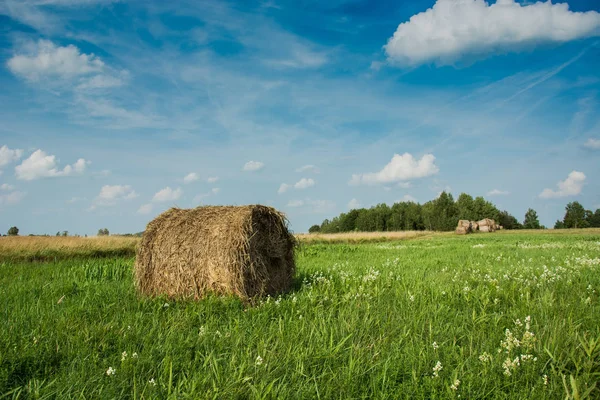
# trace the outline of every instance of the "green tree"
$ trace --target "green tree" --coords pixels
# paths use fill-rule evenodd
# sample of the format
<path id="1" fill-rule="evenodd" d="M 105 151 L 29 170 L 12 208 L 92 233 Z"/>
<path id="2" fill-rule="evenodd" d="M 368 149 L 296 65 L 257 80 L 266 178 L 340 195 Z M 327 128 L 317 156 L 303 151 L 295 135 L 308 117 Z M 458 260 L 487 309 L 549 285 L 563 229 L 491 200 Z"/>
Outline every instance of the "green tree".
<path id="1" fill-rule="evenodd" d="M 9 237 L 10 236 L 18 236 L 19 230 L 16 226 L 12 226 L 14 227 L 10 227 L 7 233 Z"/>
<path id="2" fill-rule="evenodd" d="M 563 221 L 558 220 L 555 222 L 554 229 L 563 229 L 565 228 L 564 225 Z"/>
<path id="3" fill-rule="evenodd" d="M 314 225 L 309 228 L 309 233 L 316 233 L 320 232 L 321 227 L 318 225 Z"/>
<path id="4" fill-rule="evenodd" d="M 97 235 L 98 236 L 108 236 L 109 234 L 109 230 L 106 228 L 102 228 L 104 229 L 99 229 Z"/>
<path id="5" fill-rule="evenodd" d="M 61 235 L 59 231 L 58 233 L 57 231 L 56 236 L 60 236 Z"/>
<path id="6" fill-rule="evenodd" d="M 590 226 L 586 219 L 586 211 L 582 205 L 579 202 L 575 201 L 567 204 L 566 209 L 565 207 L 566 212 L 563 221 L 565 228 L 582 228 Z"/>
<path id="7" fill-rule="evenodd" d="M 68 231 L 63 231 L 62 234 L 63 237 L 67 237 L 68 235 Z"/>
<path id="8" fill-rule="evenodd" d="M 600 209 L 596 209 L 596 211 L 590 216 L 588 221 L 590 227 L 600 227 Z"/>
<path id="9" fill-rule="evenodd" d="M 502 226 L 505 229 L 509 230 L 522 228 L 522 226 L 514 216 L 512 215 L 507 211 L 502 211 L 499 213 L 498 220 L 498 224 Z"/>
<path id="10" fill-rule="evenodd" d="M 472 221 L 473 220 L 478 219 L 475 211 L 475 207 L 474 200 L 472 196 L 465 193 L 461 193 L 456 201 L 456 205 L 458 213 L 458 218 Z"/>
<path id="11" fill-rule="evenodd" d="M 541 227 L 539 221 L 538 216 L 536 211 L 530 208 L 529 208 L 526 213 L 524 218 L 523 227 L 526 229 L 540 229 Z"/>

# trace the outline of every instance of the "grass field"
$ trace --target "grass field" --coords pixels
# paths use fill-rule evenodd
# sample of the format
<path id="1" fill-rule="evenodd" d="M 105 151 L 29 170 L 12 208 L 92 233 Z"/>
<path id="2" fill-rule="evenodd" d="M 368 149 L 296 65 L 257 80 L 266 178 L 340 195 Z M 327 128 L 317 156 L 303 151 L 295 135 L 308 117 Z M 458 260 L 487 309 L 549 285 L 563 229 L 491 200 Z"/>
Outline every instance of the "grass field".
<path id="1" fill-rule="evenodd" d="M 138 298 L 132 280 L 133 253 L 96 252 L 95 247 L 45 245 L 24 250 L 18 242 L 0 242 L 0 398 L 223 398 L 341 398 L 346 399 L 379 398 L 436 399 L 445 398 L 526 399 L 599 398 L 600 392 L 595 386 L 600 376 L 600 231 L 596 230 L 553 233 L 509 232 L 463 236 L 437 235 L 396 241 L 361 243 L 303 243 L 297 253 L 298 278 L 291 294 L 249 305 L 232 298 L 209 298 L 199 302 Z M 124 247 L 135 248 L 135 241 Z"/>

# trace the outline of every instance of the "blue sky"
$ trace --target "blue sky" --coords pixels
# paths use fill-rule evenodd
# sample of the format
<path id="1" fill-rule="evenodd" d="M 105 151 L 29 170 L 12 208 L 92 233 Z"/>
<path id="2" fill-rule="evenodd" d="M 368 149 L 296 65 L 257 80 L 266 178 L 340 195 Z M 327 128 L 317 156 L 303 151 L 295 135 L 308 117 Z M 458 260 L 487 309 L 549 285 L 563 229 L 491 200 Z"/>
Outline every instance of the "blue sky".
<path id="1" fill-rule="evenodd" d="M 142 231 L 149 220 L 171 206 L 192 207 L 201 204 L 268 204 L 286 212 L 296 233 L 352 207 L 410 199 L 425 203 L 443 190 L 483 196 L 522 219 L 529 206 L 537 210 L 542 223 L 550 226 L 563 215 L 566 203 L 577 200 L 590 210 L 600 207 L 600 4 L 594 0 L 573 0 L 563 3 L 466 0 L 388 1 L 210 1 L 2 0 L 0 8 L 0 230 L 17 225 L 23 234 L 63 231 L 90 235 L 105 227 L 115 233 Z"/>

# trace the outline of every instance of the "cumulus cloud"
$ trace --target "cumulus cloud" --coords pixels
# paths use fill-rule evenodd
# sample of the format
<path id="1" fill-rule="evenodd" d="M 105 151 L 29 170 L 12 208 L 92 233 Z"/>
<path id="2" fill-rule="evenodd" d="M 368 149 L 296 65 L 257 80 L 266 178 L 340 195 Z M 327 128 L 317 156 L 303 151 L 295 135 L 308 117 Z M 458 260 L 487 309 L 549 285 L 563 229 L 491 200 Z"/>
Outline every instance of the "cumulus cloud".
<path id="1" fill-rule="evenodd" d="M 6 191 L 10 191 L 14 189 L 14 186 L 10 185 L 6 183 L 5 183 L 1 185 L 0 186 L 0 190 Z"/>
<path id="2" fill-rule="evenodd" d="M 215 182 L 219 181 L 219 177 L 218 177 L 214 176 L 216 177 L 211 177 L 207 178 L 207 182 L 210 183 L 217 183 Z"/>
<path id="3" fill-rule="evenodd" d="M 315 185 L 315 181 L 313 179 L 309 178 L 301 178 L 299 181 L 292 185 L 290 184 L 282 183 L 279 188 L 278 191 L 279 194 L 285 193 L 289 189 L 293 188 L 297 190 L 301 190 L 309 188 Z"/>
<path id="4" fill-rule="evenodd" d="M 403 155 L 395 154 L 390 162 L 379 172 L 360 174 L 354 174 L 349 182 L 351 185 L 368 184 L 368 185 L 404 181 L 412 179 L 421 178 L 439 173 L 439 169 L 435 164 L 435 157 L 431 154 L 424 155 L 420 160 L 416 160 L 410 153 L 404 153 Z"/>
<path id="5" fill-rule="evenodd" d="M 357 209 L 361 207 L 361 203 L 355 198 L 354 198 L 350 200 L 347 206 L 349 210 L 350 209 Z"/>
<path id="6" fill-rule="evenodd" d="M 82 158 L 78 159 L 74 164 L 65 166 L 62 170 L 57 167 L 56 157 L 53 155 L 49 155 L 40 149 L 33 152 L 33 153 L 19 165 L 15 167 L 15 171 L 17 179 L 30 181 L 31 180 L 50 177 L 58 177 L 82 174 L 85 170 L 86 166 L 89 162 Z"/>
<path id="7" fill-rule="evenodd" d="M 545 199 L 562 197 L 573 196 L 578 195 L 581 191 L 583 187 L 586 177 L 584 173 L 579 171 L 572 171 L 568 176 L 566 180 L 557 182 L 558 190 L 554 190 L 547 188 L 540 193 L 539 197 Z"/>
<path id="8" fill-rule="evenodd" d="M 22 157 L 23 150 L 17 149 L 11 149 L 4 145 L 0 148 L 0 168 L 12 162 L 17 161 Z"/>
<path id="9" fill-rule="evenodd" d="M 64 78 L 70 78 L 88 74 L 101 72 L 105 66 L 103 61 L 93 54 L 82 54 L 76 46 L 72 45 L 61 47 L 47 40 L 40 40 L 36 43 L 31 43 L 23 49 L 24 54 L 19 54 L 14 56 L 8 60 L 7 66 L 12 73 L 29 81 L 35 82 L 45 78 L 53 77 Z"/>
<path id="10" fill-rule="evenodd" d="M 587 148 L 594 150 L 600 150 L 600 139 L 589 138 L 584 145 Z"/>
<path id="11" fill-rule="evenodd" d="M 309 188 L 315 185 L 315 181 L 313 179 L 309 178 L 303 178 L 294 184 L 294 188 L 300 190 L 304 189 Z"/>
<path id="12" fill-rule="evenodd" d="M 193 172 L 192 172 L 188 174 L 183 178 L 183 182 L 187 184 L 191 183 L 200 179 L 197 173 Z"/>
<path id="13" fill-rule="evenodd" d="M 316 166 L 312 165 L 304 165 L 304 166 L 297 168 L 296 171 L 297 172 L 301 173 L 306 172 L 319 173 L 320 171 Z"/>
<path id="14" fill-rule="evenodd" d="M 562 43 L 582 38 L 600 35 L 600 13 L 595 11 L 581 12 L 571 12 L 567 3 L 539 2 L 523 5 L 513 0 L 498 0 L 492 5 L 483 0 L 438 0 L 432 8 L 412 16 L 409 21 L 401 23 L 384 48 L 390 62 L 402 65 L 416 65 L 434 62 L 440 65 L 450 65 L 464 56 L 475 56 L 479 58 L 498 52 L 514 52 L 533 47 L 542 43 Z"/>
<path id="15" fill-rule="evenodd" d="M 304 201 L 302 200 L 290 200 L 287 205 L 289 207 L 300 207 L 304 205 Z"/>
<path id="16" fill-rule="evenodd" d="M 325 213 L 332 212 L 335 208 L 335 203 L 331 201 L 327 200 L 316 200 L 308 198 L 304 200 L 292 200 L 288 202 L 287 207 L 294 208 L 298 208 L 303 207 L 305 211 L 312 213 Z"/>
<path id="17" fill-rule="evenodd" d="M 154 194 L 152 201 L 157 202 L 163 202 L 176 201 L 182 196 L 183 192 L 180 188 L 173 190 L 168 186 Z"/>
<path id="18" fill-rule="evenodd" d="M 498 189 L 494 189 L 488 192 L 487 191 L 487 196 L 492 196 L 507 195 L 511 193 L 507 191 L 503 191 Z"/>
<path id="19" fill-rule="evenodd" d="M 151 213 L 153 209 L 153 205 L 149 203 L 147 204 L 142 205 L 138 208 L 137 213 L 140 214 L 145 215 Z"/>
<path id="20" fill-rule="evenodd" d="M 89 210 L 93 210 L 100 206 L 112 206 L 116 205 L 118 201 L 125 200 L 130 200 L 136 198 L 138 195 L 132 188 L 130 185 L 104 185 L 101 189 L 99 194 L 94 200 Z"/>
<path id="21" fill-rule="evenodd" d="M 0 194 L 0 206 L 5 205 L 11 205 L 16 204 L 21 201 L 24 197 L 25 193 L 17 191 L 5 194 Z"/>
<path id="22" fill-rule="evenodd" d="M 255 161 L 248 161 L 243 167 L 243 171 L 256 171 L 260 170 L 264 167 L 264 163 L 263 162 Z"/>
<path id="23" fill-rule="evenodd" d="M 199 194 L 194 197 L 193 201 L 196 202 L 201 202 L 206 198 L 216 195 L 220 192 L 220 188 L 213 188 L 207 193 Z"/>

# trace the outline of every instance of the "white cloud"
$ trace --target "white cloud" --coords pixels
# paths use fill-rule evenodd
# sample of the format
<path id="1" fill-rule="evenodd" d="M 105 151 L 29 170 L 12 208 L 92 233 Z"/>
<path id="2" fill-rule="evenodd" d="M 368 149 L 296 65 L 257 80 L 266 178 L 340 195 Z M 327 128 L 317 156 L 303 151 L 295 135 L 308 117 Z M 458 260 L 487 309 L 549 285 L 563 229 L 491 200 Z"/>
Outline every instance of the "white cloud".
<path id="1" fill-rule="evenodd" d="M 405 189 L 411 188 L 412 186 L 411 182 L 400 182 L 396 185 L 398 185 L 398 187 Z"/>
<path id="2" fill-rule="evenodd" d="M 23 151 L 24 150 L 16 149 L 12 149 L 8 148 L 5 144 L 0 149 L 0 167 L 4 166 L 10 163 L 18 160 L 22 157 Z"/>
<path id="3" fill-rule="evenodd" d="M 70 45 L 64 47 L 58 46 L 47 40 L 40 40 L 36 43 L 32 43 L 24 48 L 26 54 L 19 54 L 14 56 L 8 60 L 7 65 L 12 73 L 29 81 L 36 82 L 42 79 L 55 77 L 62 78 L 70 78 L 82 75 L 101 72 L 105 66 L 102 60 L 101 60 L 93 54 L 82 54 L 76 46 Z"/>
<path id="4" fill-rule="evenodd" d="M 48 155 L 40 149 L 39 149 L 32 153 L 30 157 L 26 159 L 19 165 L 15 167 L 17 179 L 26 180 L 32 180 L 49 177 L 57 177 L 75 175 L 80 175 L 85 171 L 86 165 L 90 163 L 82 158 L 78 159 L 73 165 L 67 165 L 61 170 L 57 168 L 56 156 L 52 155 Z"/>
<path id="5" fill-rule="evenodd" d="M 0 197 L 0 206 L 3 205 L 12 205 L 17 203 L 21 201 L 25 195 L 25 193 L 16 191 L 6 194 L 1 194 Z"/>
<path id="6" fill-rule="evenodd" d="M 395 154 L 392 159 L 381 171 L 373 173 L 358 174 L 354 174 L 349 182 L 351 185 L 389 183 L 396 182 L 425 177 L 438 173 L 439 169 L 435 164 L 435 157 L 431 154 L 424 155 L 420 160 L 416 160 L 410 153 L 404 153 L 403 155 Z"/>
<path id="7" fill-rule="evenodd" d="M 187 184 L 199 180 L 199 177 L 197 173 L 193 172 L 192 172 L 188 174 L 183 178 L 183 182 Z"/>
<path id="8" fill-rule="evenodd" d="M 200 202 L 201 202 L 206 198 L 216 195 L 220 192 L 220 188 L 213 188 L 207 193 L 199 194 L 194 197 L 193 201 L 197 203 Z"/>
<path id="9" fill-rule="evenodd" d="M 511 193 L 507 191 L 503 191 L 498 189 L 494 189 L 488 192 L 487 191 L 487 196 L 491 196 L 506 195 L 510 194 Z"/>
<path id="10" fill-rule="evenodd" d="M 101 205 L 114 205 L 119 200 L 129 200 L 137 197 L 138 195 L 132 188 L 130 185 L 103 185 L 100 192 L 96 200 L 96 204 Z"/>
<path id="11" fill-rule="evenodd" d="M 313 213 L 325 213 L 332 212 L 335 208 L 335 203 L 331 201 L 327 200 L 320 200 L 307 199 L 303 200 L 292 200 L 288 202 L 287 207 L 291 207 L 295 208 L 304 207 L 306 211 Z"/>
<path id="12" fill-rule="evenodd" d="M 207 182 L 210 183 L 217 183 L 215 182 L 219 181 L 219 177 L 218 177 L 214 176 L 216 177 L 211 177 L 207 178 Z"/>
<path id="13" fill-rule="evenodd" d="M 290 200 L 287 205 L 289 207 L 300 207 L 304 205 L 304 201 L 302 200 Z"/>
<path id="14" fill-rule="evenodd" d="M 6 191 L 10 191 L 14 189 L 14 186 L 4 183 L 5 184 L 0 185 L 0 190 Z"/>
<path id="15" fill-rule="evenodd" d="M 315 185 L 315 181 L 313 179 L 309 178 L 303 178 L 294 184 L 294 188 L 300 190 L 305 189 L 311 187 Z"/>
<path id="16" fill-rule="evenodd" d="M 411 202 L 418 203 L 417 199 L 414 197 L 408 194 L 405 194 L 400 200 L 400 202 Z"/>
<path id="17" fill-rule="evenodd" d="M 112 206 L 116 205 L 118 201 L 125 200 L 130 200 L 138 197 L 138 194 L 134 191 L 130 185 L 105 185 L 101 187 L 99 195 L 95 198 L 90 207 L 89 211 L 95 210 L 99 206 Z M 71 203 L 80 200 L 79 198 L 73 198 L 68 202 Z"/>
<path id="18" fill-rule="evenodd" d="M 264 167 L 264 163 L 257 161 L 248 161 L 243 167 L 243 171 L 257 171 L 263 168 Z"/>
<path id="19" fill-rule="evenodd" d="M 153 197 L 152 201 L 157 202 L 166 202 L 175 201 L 179 199 L 184 192 L 179 188 L 173 190 L 168 186 L 163 189 L 157 192 Z"/>
<path id="20" fill-rule="evenodd" d="M 85 198 L 79 197 L 73 197 L 67 201 L 67 203 L 71 204 L 81 201 L 86 200 Z"/>
<path id="21" fill-rule="evenodd" d="M 350 200 L 347 206 L 349 210 L 350 209 L 357 209 L 361 207 L 361 205 L 359 201 L 355 198 L 354 198 Z"/>
<path id="22" fill-rule="evenodd" d="M 88 90 L 103 89 L 122 86 L 125 83 L 123 78 L 107 75 L 97 75 L 88 79 L 84 79 L 75 89 L 82 90 Z M 129 74 L 123 72 L 121 76 L 125 77 Z"/>
<path id="23" fill-rule="evenodd" d="M 319 173 L 320 171 L 316 166 L 312 165 L 305 165 L 301 167 L 296 169 L 296 172 L 303 173 L 301 172 L 306 172 Z"/>
<path id="24" fill-rule="evenodd" d="M 579 171 L 572 171 L 568 176 L 566 180 L 557 182 L 558 190 L 555 191 L 547 188 L 540 193 L 539 197 L 544 199 L 571 196 L 577 195 L 581 192 L 586 178 L 585 174 Z"/>
<path id="25" fill-rule="evenodd" d="M 153 205 L 149 203 L 150 204 L 147 204 L 141 205 L 137 211 L 138 214 L 142 214 L 143 215 L 151 213 L 153 209 Z"/>
<path id="26" fill-rule="evenodd" d="M 464 56 L 468 55 L 481 57 L 493 53 L 524 50 L 541 43 L 560 43 L 582 38 L 600 35 L 600 15 L 597 11 L 579 12 L 571 12 L 567 3 L 553 4 L 549 1 L 523 5 L 513 0 L 499 0 L 490 6 L 485 0 L 438 0 L 432 8 L 412 16 L 409 21 L 401 23 L 384 48 L 390 62 L 405 65 L 415 65 L 434 62 L 440 65 L 451 64 Z"/>
<path id="27" fill-rule="evenodd" d="M 315 181 L 313 179 L 309 178 L 301 178 L 299 181 L 292 185 L 290 184 L 282 183 L 279 188 L 278 191 L 279 194 L 285 193 L 289 189 L 293 188 L 297 190 L 301 190 L 306 189 L 315 185 Z"/>
<path id="28" fill-rule="evenodd" d="M 586 142 L 584 146 L 590 149 L 595 150 L 600 150 L 600 139 L 589 138 Z"/>
<path id="29" fill-rule="evenodd" d="M 280 194 L 284 193 L 293 186 L 285 183 L 282 183 L 279 188 L 278 190 L 278 194 Z"/>

